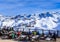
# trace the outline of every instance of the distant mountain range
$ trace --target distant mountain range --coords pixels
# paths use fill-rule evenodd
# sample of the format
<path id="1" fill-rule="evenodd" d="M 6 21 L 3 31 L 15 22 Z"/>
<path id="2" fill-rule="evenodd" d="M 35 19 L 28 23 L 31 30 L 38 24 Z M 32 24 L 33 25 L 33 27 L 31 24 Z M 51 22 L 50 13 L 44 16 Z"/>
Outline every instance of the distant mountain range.
<path id="1" fill-rule="evenodd" d="M 6 26 L 6 27 L 14 27 L 16 29 L 16 28 L 32 28 L 32 29 L 58 29 L 56 27 L 60 25 L 60 13 L 59 12 L 51 13 L 50 12 L 46 12 L 46 13 L 40 13 L 40 14 L 29 14 L 29 15 L 24 14 L 24 15 L 16 15 L 16 16 L 11 16 L 10 18 L 9 16 L 3 16 L 3 15 L 0 15 L 0 26 L 1 28 L 3 27 Z M 59 27 L 58 28 L 59 28 Z"/>

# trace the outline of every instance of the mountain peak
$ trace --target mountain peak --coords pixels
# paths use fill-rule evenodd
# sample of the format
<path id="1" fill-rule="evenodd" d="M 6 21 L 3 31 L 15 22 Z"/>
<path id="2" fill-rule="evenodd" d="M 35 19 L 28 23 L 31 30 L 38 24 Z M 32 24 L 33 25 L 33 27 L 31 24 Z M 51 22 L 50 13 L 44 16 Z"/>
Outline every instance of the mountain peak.
<path id="1" fill-rule="evenodd" d="M 46 12 L 46 13 L 40 13 L 40 14 L 38 14 L 38 15 L 37 14 L 29 14 L 29 15 L 27 15 L 25 14 L 25 15 L 17 15 L 13 17 L 10 17 L 9 18 L 7 17 L 6 19 L 5 16 L 3 17 L 1 14 L 0 16 L 2 16 L 2 18 L 0 18 L 0 20 L 1 22 L 0 22 L 2 24 L 1 27 L 2 27 L 2 25 L 5 25 L 5 26 L 19 27 L 20 28 L 22 26 L 23 28 L 27 26 L 25 24 L 27 24 L 28 26 L 33 26 L 33 28 L 38 27 L 39 29 L 52 29 L 56 27 L 59 25 L 58 22 L 59 20 L 58 20 L 58 17 L 60 19 L 60 15 L 58 13 L 54 13 L 54 14 L 49 12 Z M 3 19 L 4 21 L 1 21 Z M 37 16 L 36 16 L 37 15 Z M 29 18 L 29 19 L 28 18 Z M 60 22 L 59 23 L 60 23 Z"/>

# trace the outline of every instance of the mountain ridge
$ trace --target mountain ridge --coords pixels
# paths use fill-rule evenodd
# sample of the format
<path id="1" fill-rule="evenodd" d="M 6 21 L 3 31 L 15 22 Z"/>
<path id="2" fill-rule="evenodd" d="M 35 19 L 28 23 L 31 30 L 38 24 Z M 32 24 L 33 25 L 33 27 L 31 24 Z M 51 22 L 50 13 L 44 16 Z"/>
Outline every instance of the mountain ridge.
<path id="1" fill-rule="evenodd" d="M 40 29 L 50 29 L 48 30 L 52 29 L 56 29 L 54 28 L 57 27 L 59 24 L 60 26 L 60 22 L 57 21 L 60 21 L 60 14 L 59 16 L 60 13 L 51 13 L 47 12 L 45 13 L 41 13 L 37 15 L 35 14 L 31 15 L 33 14 L 27 15 L 25 15 L 21 16 L 23 15 L 12 16 L 14 17 L 10 16 L 12 17 L 7 16 L 9 17 L 0 15 L 0 27 L 5 27 L 3 26 L 10 27 L 14 27 L 16 30 L 17 27 L 21 28 L 22 25 L 22 28 L 28 28 L 30 26 L 29 30 L 30 29 L 35 29 L 35 28 Z M 32 27 L 33 27 L 34 28 L 32 28 Z"/>

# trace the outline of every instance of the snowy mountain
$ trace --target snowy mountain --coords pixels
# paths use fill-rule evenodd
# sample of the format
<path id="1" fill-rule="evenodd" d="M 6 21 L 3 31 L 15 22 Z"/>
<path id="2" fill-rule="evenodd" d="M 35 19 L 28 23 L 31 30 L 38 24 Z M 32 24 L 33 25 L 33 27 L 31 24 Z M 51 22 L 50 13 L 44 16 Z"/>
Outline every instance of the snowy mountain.
<path id="1" fill-rule="evenodd" d="M 37 15 L 35 14 L 24 15 L 22 16 L 23 15 L 12 16 L 14 17 L 10 16 L 12 17 L 6 16 L 4 16 L 0 15 L 0 27 L 5 27 L 3 26 L 10 27 L 14 27 L 16 29 L 17 28 L 21 28 L 34 29 L 58 29 L 56 27 L 60 25 L 60 13 L 59 12 L 51 13 L 47 12 L 45 13 L 41 13 Z"/>

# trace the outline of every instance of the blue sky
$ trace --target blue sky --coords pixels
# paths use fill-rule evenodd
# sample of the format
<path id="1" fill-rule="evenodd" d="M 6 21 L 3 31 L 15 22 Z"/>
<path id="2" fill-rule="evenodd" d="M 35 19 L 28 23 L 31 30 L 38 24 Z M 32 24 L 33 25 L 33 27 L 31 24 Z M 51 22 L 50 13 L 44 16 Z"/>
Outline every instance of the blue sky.
<path id="1" fill-rule="evenodd" d="M 0 0 L 0 14 L 4 15 L 13 16 L 19 14 L 31 14 L 43 11 L 47 10 L 45 11 L 50 10 L 59 10 L 60 8 L 60 1 L 58 0 Z"/>

